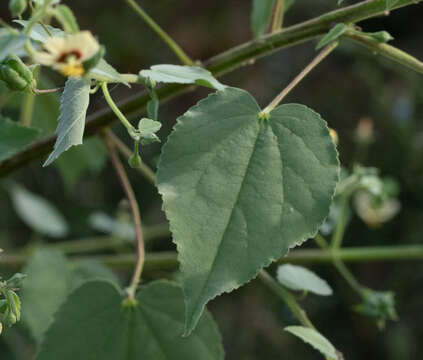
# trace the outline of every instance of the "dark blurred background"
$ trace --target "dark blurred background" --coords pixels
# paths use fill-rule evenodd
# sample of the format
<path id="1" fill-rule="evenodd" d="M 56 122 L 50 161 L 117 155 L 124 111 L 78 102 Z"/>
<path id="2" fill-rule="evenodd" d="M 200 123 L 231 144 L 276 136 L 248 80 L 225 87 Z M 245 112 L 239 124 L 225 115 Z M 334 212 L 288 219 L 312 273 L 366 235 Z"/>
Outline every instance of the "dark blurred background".
<path id="1" fill-rule="evenodd" d="M 357 151 L 353 135 L 360 118 L 371 118 L 374 124 L 375 140 L 363 160 L 363 165 L 378 167 L 382 174 L 394 177 L 400 184 L 401 213 L 379 229 L 370 229 L 357 217 L 353 218 L 346 233 L 345 246 L 421 244 L 423 229 L 423 77 L 390 61 L 383 59 L 352 43 L 343 41 L 340 47 L 305 79 L 284 101 L 304 103 L 318 112 L 339 134 L 339 151 L 343 165 L 350 168 Z M 386 331 L 380 332 L 371 321 L 350 310 L 359 300 L 330 266 L 322 265 L 311 267 L 335 287 L 335 295 L 323 298 L 310 296 L 303 302 L 313 322 L 349 359 L 418 360 L 423 352 L 423 263 L 411 262 L 361 263 L 351 267 L 361 283 L 377 290 L 391 290 L 395 292 L 399 322 L 388 322 Z M 295 322 L 285 307 L 270 293 L 255 281 L 233 293 L 216 298 L 210 305 L 222 333 L 228 359 L 262 360 L 279 359 L 320 359 L 321 355 L 290 335 L 283 332 L 283 327 Z M 183 0 L 143 0 L 141 4 L 193 58 L 203 60 L 252 38 L 250 27 L 251 0 L 223 0 L 205 1 Z M 66 169 L 60 166 L 41 169 L 41 159 L 14 174 L 12 178 L 54 203 L 65 215 L 71 226 L 69 240 L 92 235 L 94 231 L 88 224 L 88 216 L 97 210 L 114 214 L 123 194 L 110 166 L 102 163 L 94 169 L 66 175 Z M 122 1 L 86 0 L 65 1 L 75 11 L 81 28 L 91 30 L 107 48 L 107 60 L 121 72 L 136 72 L 157 63 L 178 63 L 177 59 L 155 35 Z M 264 107 L 315 55 L 315 41 L 283 50 L 223 77 L 222 83 L 249 90 Z M 360 23 L 364 31 L 386 30 L 396 39 L 391 43 L 423 60 L 423 4 L 394 11 L 389 17 L 385 16 Z M 0 246 L 11 251 L 30 242 L 32 234 L 11 209 L 10 198 L 4 190 L 0 190 Z M 130 175 L 141 206 L 143 221 L 149 225 L 165 221 L 158 195 L 148 182 L 131 170 Z M 164 125 L 159 134 L 164 143 L 177 117 L 207 94 L 208 90 L 198 89 L 160 107 L 160 119 Z M 286 26 L 336 8 L 336 0 L 298 0 L 285 17 Z M 55 129 L 55 95 L 37 102 L 33 121 L 48 132 Z M 160 145 L 154 145 L 143 149 L 143 159 L 154 167 L 160 153 Z M 120 99 L 142 89 L 134 87 L 130 90 L 120 86 L 112 89 L 113 98 Z M 12 118 L 18 117 L 19 99 L 14 105 L 1 110 Z M 104 107 L 104 100 L 99 93 L 92 102 L 90 111 Z M 153 244 L 153 250 L 173 249 L 168 239 Z M 0 3 L 0 17 L 8 22 L 7 0 Z M 61 86 L 63 80 L 47 72 L 45 80 Z M 125 131 L 115 126 L 116 133 L 126 140 Z M 0 359 L 6 353 L 0 346 Z M 310 240 L 304 247 L 314 246 Z M 350 5 L 356 1 L 343 1 Z"/>

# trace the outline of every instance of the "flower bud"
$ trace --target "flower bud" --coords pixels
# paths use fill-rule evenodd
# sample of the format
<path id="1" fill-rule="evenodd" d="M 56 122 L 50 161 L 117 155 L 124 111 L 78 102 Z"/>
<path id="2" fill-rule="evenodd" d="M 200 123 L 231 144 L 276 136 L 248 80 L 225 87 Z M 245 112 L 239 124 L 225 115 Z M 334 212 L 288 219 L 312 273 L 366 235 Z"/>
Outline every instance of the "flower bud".
<path id="1" fill-rule="evenodd" d="M 129 158 L 128 163 L 129 164 L 131 168 L 139 168 L 141 166 L 142 162 L 142 160 L 139 154 L 137 153 L 135 153 Z"/>
<path id="2" fill-rule="evenodd" d="M 26 10 L 27 6 L 28 5 L 27 0 L 10 0 L 9 3 L 9 8 L 11 12 L 13 17 L 20 17 L 25 10 Z"/>
<path id="3" fill-rule="evenodd" d="M 5 82 L 9 89 L 17 91 L 23 91 L 27 89 L 34 81 L 33 72 L 24 64 L 20 58 L 15 55 L 9 55 L 0 65 L 0 79 Z"/>

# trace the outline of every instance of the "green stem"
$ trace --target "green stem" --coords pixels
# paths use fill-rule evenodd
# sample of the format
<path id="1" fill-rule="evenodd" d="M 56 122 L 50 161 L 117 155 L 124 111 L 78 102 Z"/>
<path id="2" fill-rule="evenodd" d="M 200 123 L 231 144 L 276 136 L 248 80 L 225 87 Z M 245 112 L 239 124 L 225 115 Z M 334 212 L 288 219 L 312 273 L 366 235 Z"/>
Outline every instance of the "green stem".
<path id="1" fill-rule="evenodd" d="M 285 8 L 285 0 L 276 0 L 274 13 L 271 31 L 273 33 L 279 31 L 282 27 Z"/>
<path id="2" fill-rule="evenodd" d="M 176 42 L 156 23 L 134 0 L 126 0 L 127 3 L 151 28 L 167 45 L 170 48 L 183 64 L 187 65 L 192 66 L 194 63 Z"/>
<path id="3" fill-rule="evenodd" d="M 203 62 L 215 76 L 223 75 L 240 67 L 248 65 L 253 61 L 287 47 L 317 38 L 329 31 L 333 23 L 343 22 L 352 23 L 364 20 L 385 13 L 385 0 L 368 0 L 357 4 L 336 10 L 308 21 L 286 28 L 279 32 L 263 37 L 260 41 L 254 40 L 235 47 Z M 51 152 L 56 140 L 56 136 L 49 136 L 39 141 L 4 161 L 0 162 L 0 177 L 6 175 L 36 159 L 44 156 Z M 104 109 L 95 113 L 87 119 L 85 130 L 85 137 L 96 135 L 99 129 L 111 124 L 115 120 L 112 111 Z M 121 104 L 122 111 L 129 116 L 137 116 L 143 112 L 150 98 L 146 92 L 142 92 L 128 99 Z M 171 84 L 160 87 L 157 91 L 161 103 L 196 87 Z M 419 2 L 415 0 L 399 0 L 393 8 L 397 8 L 415 4 Z"/>
<path id="4" fill-rule="evenodd" d="M 341 247 L 346 227 L 349 210 L 349 194 L 345 196 L 343 196 L 340 202 L 341 204 L 341 211 L 340 218 L 338 222 L 332 237 L 331 241 L 331 245 L 333 249 L 338 249 Z"/>
<path id="5" fill-rule="evenodd" d="M 282 91 L 262 112 L 263 116 L 268 116 L 273 109 L 280 103 L 289 92 L 309 74 L 317 65 L 321 62 L 335 49 L 338 44 L 337 42 L 333 42 L 323 49 L 314 59 L 310 64 L 306 66 L 294 80 L 284 89 Z"/>
<path id="6" fill-rule="evenodd" d="M 101 85 L 102 90 L 107 103 L 111 109 L 121 122 L 126 128 L 128 132 L 131 137 L 134 137 L 136 133 L 136 130 L 121 111 L 120 110 L 113 100 L 108 90 L 108 86 L 106 82 L 103 82 Z"/>
<path id="7" fill-rule="evenodd" d="M 276 264 L 283 264 L 287 263 L 298 264 L 333 264 L 334 253 L 338 259 L 344 262 L 353 263 L 367 262 L 408 261 L 419 261 L 423 260 L 423 245 L 409 245 L 406 246 L 357 247 L 345 248 L 334 251 L 327 249 L 300 249 L 290 252 L 288 256 L 283 257 L 276 261 Z M 79 260 L 80 258 L 98 260 L 108 266 L 115 268 L 124 269 L 132 268 L 136 260 L 136 255 L 132 254 L 126 254 L 91 256 L 72 258 L 70 259 Z M 155 268 L 159 270 L 161 265 L 163 270 L 175 270 L 178 266 L 177 256 L 176 252 L 162 252 L 150 254 L 147 258 L 145 267 L 147 268 L 148 258 L 158 256 L 160 259 L 160 264 Z M 5 253 L 0 256 L 0 267 L 9 268 L 19 268 L 24 265 L 29 255 Z"/>
<path id="8" fill-rule="evenodd" d="M 31 124 L 34 107 L 35 101 L 35 95 L 33 92 L 29 91 L 24 94 L 24 98 L 22 103 L 20 117 L 20 121 L 21 125 L 29 127 Z M 37 79 L 39 75 L 40 68 L 39 67 L 34 70 L 34 79 Z"/>
<path id="9" fill-rule="evenodd" d="M 24 33 L 27 35 L 29 35 L 34 25 L 42 20 L 48 8 L 52 2 L 54 0 L 45 0 L 42 6 L 33 13 L 30 19 L 25 28 Z"/>
<path id="10" fill-rule="evenodd" d="M 129 299 L 134 300 L 137 288 L 140 281 L 142 271 L 145 259 L 145 252 L 143 235 L 139 207 L 133 190 L 129 180 L 122 164 L 120 161 L 114 145 L 107 136 L 107 133 L 104 138 L 105 142 L 111 161 L 120 180 L 123 189 L 125 193 L 130 206 L 136 235 L 137 245 L 137 258 L 131 282 L 127 290 Z"/>
<path id="11" fill-rule="evenodd" d="M 310 321 L 306 313 L 301 307 L 298 303 L 294 296 L 287 290 L 283 287 L 265 270 L 261 270 L 258 275 L 258 277 L 262 282 L 265 285 L 285 303 L 295 317 L 302 325 L 310 328 L 315 329 L 314 325 Z"/>
<path id="12" fill-rule="evenodd" d="M 109 139 L 113 142 L 120 153 L 127 159 L 128 159 L 132 156 L 132 152 L 114 133 L 110 130 L 108 130 L 108 135 Z M 140 166 L 135 169 L 140 172 L 152 185 L 155 185 L 156 181 L 156 176 L 153 170 L 147 165 L 143 162 L 142 162 Z"/>
<path id="13" fill-rule="evenodd" d="M 369 36 L 362 35 L 356 32 L 352 33 L 347 32 L 344 36 L 348 38 L 361 45 L 363 45 L 369 49 L 375 54 L 379 54 L 394 61 L 419 73 L 423 74 L 423 62 L 403 51 L 395 47 L 385 43 L 381 43 L 374 40 L 368 37 Z"/>

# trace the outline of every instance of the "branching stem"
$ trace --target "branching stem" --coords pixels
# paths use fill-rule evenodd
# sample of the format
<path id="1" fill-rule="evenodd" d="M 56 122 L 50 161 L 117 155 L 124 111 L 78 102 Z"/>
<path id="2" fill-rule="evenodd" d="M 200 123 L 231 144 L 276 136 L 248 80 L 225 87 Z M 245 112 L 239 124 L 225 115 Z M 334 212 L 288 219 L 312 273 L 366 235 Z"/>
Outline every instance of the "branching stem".
<path id="1" fill-rule="evenodd" d="M 276 0 L 274 11 L 272 26 L 271 32 L 273 33 L 278 31 L 282 28 L 284 15 L 285 9 L 285 0 Z"/>

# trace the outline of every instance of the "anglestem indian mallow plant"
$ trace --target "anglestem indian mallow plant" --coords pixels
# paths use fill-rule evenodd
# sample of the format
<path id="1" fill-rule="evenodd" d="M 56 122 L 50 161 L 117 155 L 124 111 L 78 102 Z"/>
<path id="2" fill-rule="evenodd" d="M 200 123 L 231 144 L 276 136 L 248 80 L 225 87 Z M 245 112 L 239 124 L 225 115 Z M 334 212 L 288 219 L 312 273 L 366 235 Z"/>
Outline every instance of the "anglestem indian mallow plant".
<path id="1" fill-rule="evenodd" d="M 377 170 L 357 165 L 341 172 L 337 146 L 338 137 L 317 112 L 304 105 L 281 103 L 286 95 L 343 42 L 350 40 L 421 74 L 423 67 L 420 60 L 386 43 L 393 39 L 387 32 L 365 33 L 355 23 L 419 2 L 410 0 L 368 0 L 327 13 L 308 21 L 283 28 L 285 14 L 294 1 L 254 0 L 252 11 L 254 39 L 205 61 L 194 61 L 136 1 L 124 1 L 165 43 L 183 65 L 157 64 L 136 74 L 121 73 L 105 61 L 105 44 L 88 30 L 81 30 L 71 9 L 59 0 L 10 0 L 10 9 L 21 29 L 2 22 L 4 29 L 0 36 L 9 46 L 0 52 L 0 78 L 10 90 L 24 93 L 20 124 L 0 116 L 0 144 L 6 149 L 0 156 L 0 176 L 5 176 L 34 160 L 50 153 L 44 167 L 63 159 L 68 149 L 82 144 L 85 138 L 96 136 L 102 140 L 126 198 L 128 208 L 119 212 L 119 221 L 107 218 L 95 223 L 110 232 L 110 236 L 49 244 L 31 255 L 9 254 L 0 259 L 0 265 L 24 266 L 33 280 L 23 287 L 23 320 L 37 343 L 36 360 L 90 358 L 99 354 L 105 359 L 156 359 L 163 355 L 170 359 L 223 359 L 224 353 L 219 332 L 206 306 L 215 297 L 238 288 L 256 277 L 286 305 L 300 325 L 286 326 L 287 331 L 315 347 L 327 359 L 343 359 L 341 352 L 317 330 L 295 295 L 296 291 L 324 296 L 333 294 L 327 282 L 299 264 L 330 262 L 362 301 L 354 310 L 373 319 L 381 329 L 388 320 L 397 320 L 393 293 L 371 290 L 360 283 L 346 265 L 346 261 L 423 259 L 423 249 L 419 246 L 360 248 L 341 248 L 353 204 L 358 215 L 369 225 L 380 226 L 400 211 L 394 184 L 380 176 Z M 217 77 L 278 50 L 320 37 L 319 54 L 263 109 L 247 91 L 218 82 Z M 160 129 L 159 106 L 165 101 L 197 86 L 205 86 L 213 92 L 181 115 L 163 147 L 156 174 L 142 159 L 145 146 L 161 140 L 157 134 Z M 53 269 L 48 275 L 75 280 L 78 267 L 85 259 L 98 260 L 111 267 L 134 267 L 128 287 L 121 288 L 112 273 L 101 267 L 106 280 L 85 269 L 88 275 L 75 286 L 62 281 L 62 290 L 52 307 L 38 316 L 37 296 L 43 286 L 52 286 L 57 278 L 38 286 L 36 276 L 48 262 Z M 14 205 L 38 233 L 50 236 L 66 236 L 68 228 L 53 206 L 13 182 L 4 182 Z M 56 135 L 37 140 L 38 132 L 30 125 L 35 98 L 62 88 L 38 89 L 43 66 L 55 70 L 66 79 L 62 94 Z M 137 198 L 120 155 L 127 159 L 130 166 L 157 187 L 163 201 L 163 209 L 169 222 L 154 231 L 143 225 Z M 15 288 L 7 282 L 0 282 L 0 323 L 12 326 L 20 316 L 20 301 Z M 113 101 L 109 84 L 144 86 L 144 92 L 120 103 Z M 176 245 L 176 252 L 146 253 L 146 244 L 157 238 L 170 236 Z M 91 96 L 99 90 L 109 107 L 86 118 Z M 179 265 L 177 281 L 160 280 L 148 281 L 144 274 L 160 270 L 174 270 Z M 123 237 L 135 239 L 136 254 L 88 255 L 107 249 L 123 251 L 128 244 Z M 133 146 L 133 151 L 108 128 L 115 119 L 122 124 Z M 46 227 L 28 214 L 28 200 L 42 215 L 56 220 Z M 294 249 L 312 238 L 321 249 Z M 64 257 L 64 253 L 80 255 L 71 266 Z M 265 268 L 272 264 L 279 265 L 276 278 Z M 122 223 L 129 224 L 129 235 L 123 235 Z M 322 235 L 332 233 L 331 243 Z M 5 140 L 1 133 L 11 134 Z"/>

